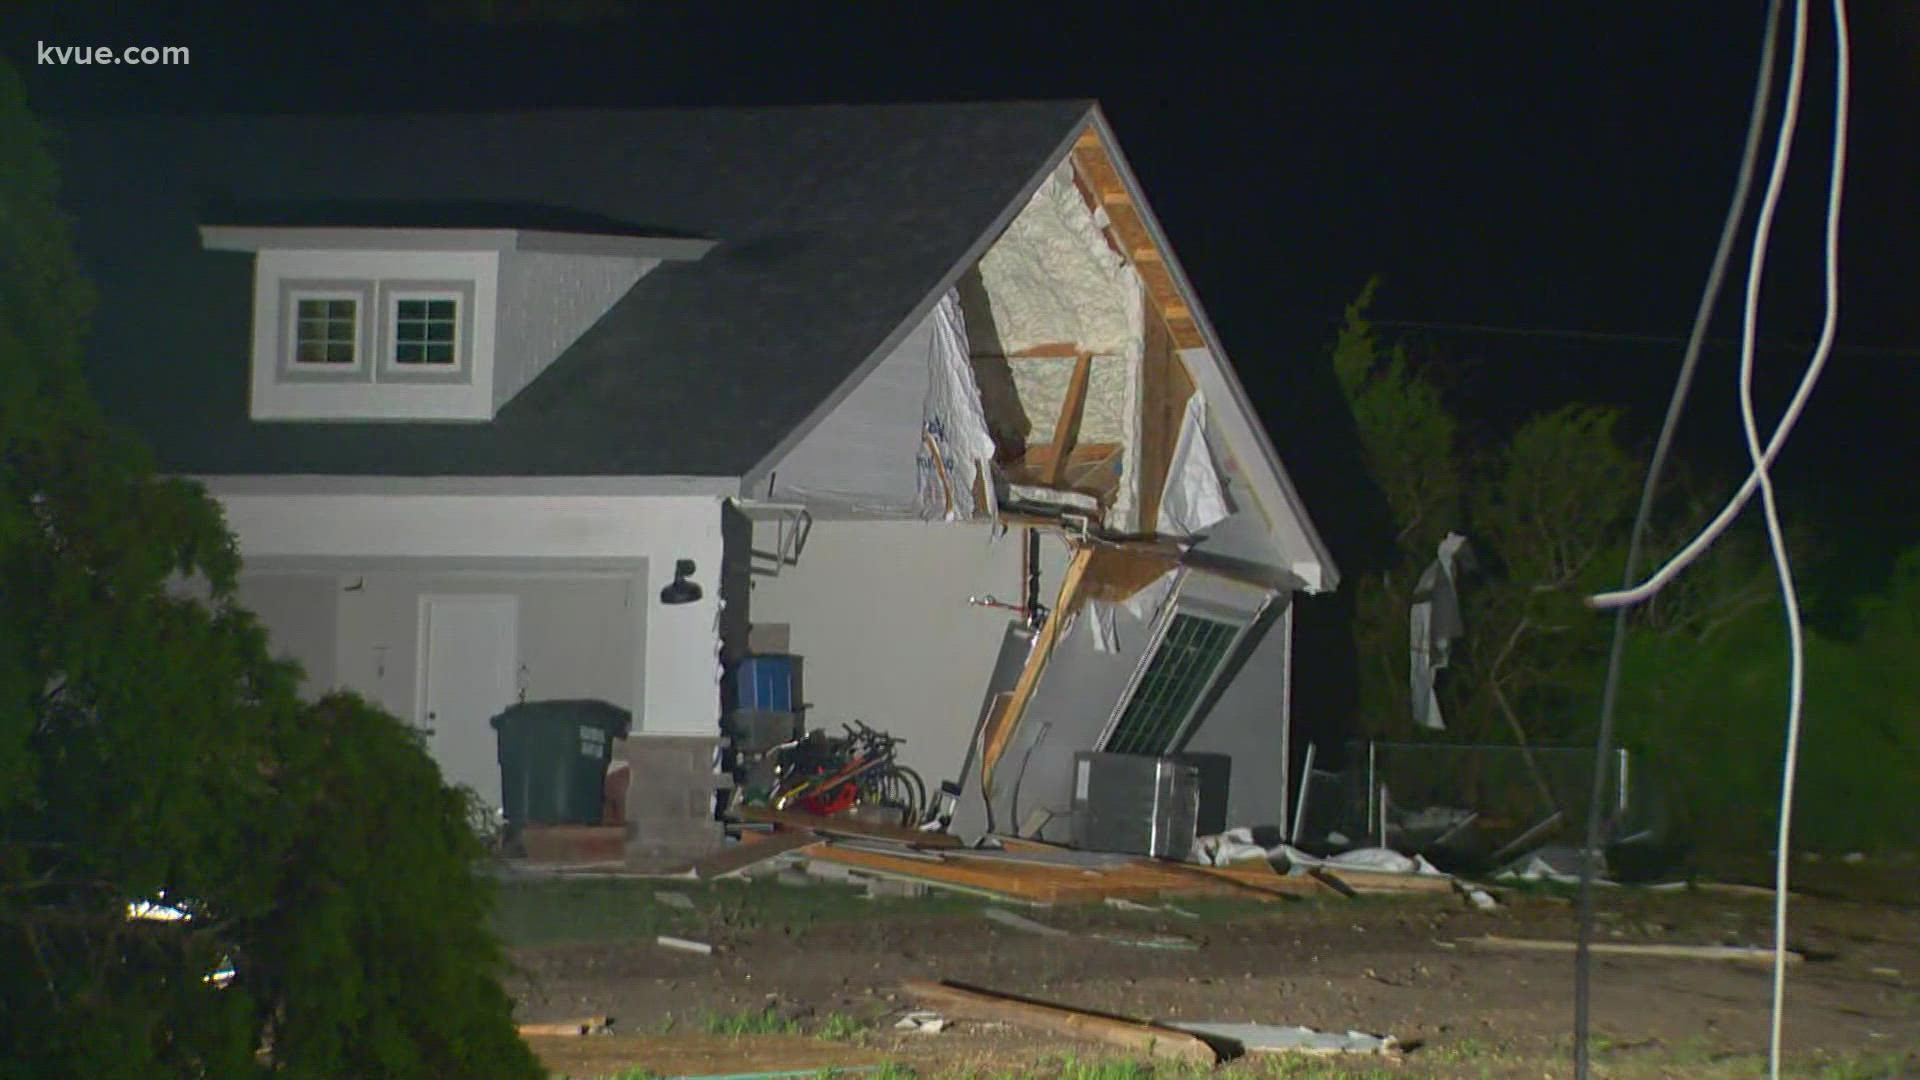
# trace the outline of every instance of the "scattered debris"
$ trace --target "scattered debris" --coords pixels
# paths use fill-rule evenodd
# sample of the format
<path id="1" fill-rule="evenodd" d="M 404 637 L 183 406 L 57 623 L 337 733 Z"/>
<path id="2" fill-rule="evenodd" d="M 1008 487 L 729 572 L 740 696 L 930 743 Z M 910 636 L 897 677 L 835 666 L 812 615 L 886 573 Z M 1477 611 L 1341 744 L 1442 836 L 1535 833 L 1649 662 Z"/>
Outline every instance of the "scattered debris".
<path id="1" fill-rule="evenodd" d="M 1046 925 L 1009 911 L 999 908 L 986 908 L 983 913 L 983 917 L 1002 926 L 1046 937 L 1071 937 L 1067 931 Z"/>
<path id="2" fill-rule="evenodd" d="M 1483 911 L 1490 911 L 1497 910 L 1500 906 L 1498 900 L 1487 890 L 1478 886 L 1463 882 L 1456 882 L 1456 889 L 1477 909 Z"/>
<path id="3" fill-rule="evenodd" d="M 663 891 L 654 891 L 653 896 L 655 901 L 666 907 L 682 910 L 690 911 L 696 908 L 691 898 L 682 893 Z"/>
<path id="4" fill-rule="evenodd" d="M 1595 955 L 1635 956 L 1649 958 L 1698 959 L 1771 964 L 1775 954 L 1772 948 L 1737 946 L 1703 946 L 1651 943 L 1594 942 L 1589 947 Z M 1573 941 L 1510 938 L 1493 935 L 1461 939 L 1463 943 L 1479 947 L 1525 951 L 1574 952 L 1578 945 Z M 1798 963 L 1805 959 L 1803 954 L 1791 950 L 1786 953 L 1788 963 Z"/>
<path id="5" fill-rule="evenodd" d="M 735 876 L 785 854 L 820 843 L 823 839 L 809 830 L 766 834 L 743 834 L 740 843 L 699 860 L 682 872 L 686 875 L 703 881 Z M 757 839 L 747 840 L 747 835 L 754 835 Z"/>
<path id="6" fill-rule="evenodd" d="M 1870 973 L 1874 975 L 1890 978 L 1898 978 L 1901 974 L 1898 969 L 1890 967 L 1874 967 L 1870 969 Z"/>
<path id="7" fill-rule="evenodd" d="M 552 1022 L 523 1023 L 518 1026 L 518 1032 L 521 1036 L 582 1037 L 612 1034 L 612 1018 L 602 1015 L 597 1015 L 576 1020 Z"/>
<path id="8" fill-rule="evenodd" d="M 1519 880 L 1567 885 L 1577 885 L 1580 879 L 1581 857 L 1579 850 L 1565 846 L 1549 846 L 1534 851 L 1510 864 L 1496 875 L 1497 880 Z M 1603 857 L 1594 878 L 1594 884 L 1612 886 L 1618 883 L 1608 879 Z"/>
<path id="9" fill-rule="evenodd" d="M 908 980 L 902 989 L 914 998 L 939 1007 L 947 1015 L 1009 1023 L 1067 1037 L 1098 1041 L 1156 1058 L 1208 1066 L 1219 1063 L 1219 1055 L 1213 1046 L 1198 1036 L 1174 1028 L 1063 1007 L 942 982 Z"/>
<path id="10" fill-rule="evenodd" d="M 712 955 L 715 950 L 712 944 L 665 935 L 661 935 L 656 938 L 656 943 L 663 947 L 705 955 Z"/>
<path id="11" fill-rule="evenodd" d="M 925 1010 L 909 1011 L 895 1023 L 894 1027 L 899 1030 L 920 1034 L 938 1034 L 945 1030 L 948 1023 L 947 1019 L 939 1013 Z"/>
<path id="12" fill-rule="evenodd" d="M 1171 914 L 1185 919 L 1196 920 L 1200 918 L 1198 914 L 1169 903 L 1158 906 L 1140 903 L 1121 897 L 1107 897 L 1104 902 L 1107 906 L 1116 910 L 1134 913 L 1158 914 L 1162 913 Z"/>
<path id="13" fill-rule="evenodd" d="M 1180 935 L 1154 935 L 1136 936 L 1101 933 L 1093 935 L 1096 939 L 1112 944 L 1141 948 L 1174 951 L 1196 951 L 1200 948 L 1199 943 Z"/>
<path id="14" fill-rule="evenodd" d="M 1393 1036 L 1380 1036 L 1354 1031 L 1343 1034 L 1322 1032 L 1303 1026 L 1285 1026 L 1255 1023 L 1185 1022 L 1169 1026 L 1213 1040 L 1237 1045 L 1242 1053 L 1296 1053 L 1323 1056 L 1343 1054 L 1356 1054 L 1398 1056 L 1400 1045 Z"/>

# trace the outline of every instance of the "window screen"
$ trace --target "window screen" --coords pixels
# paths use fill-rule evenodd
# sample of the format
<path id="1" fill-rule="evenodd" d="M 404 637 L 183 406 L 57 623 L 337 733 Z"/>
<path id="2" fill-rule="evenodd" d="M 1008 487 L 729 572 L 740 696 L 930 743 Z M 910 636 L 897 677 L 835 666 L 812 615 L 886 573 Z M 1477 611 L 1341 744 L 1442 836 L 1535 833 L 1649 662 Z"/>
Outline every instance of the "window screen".
<path id="1" fill-rule="evenodd" d="M 1106 752 L 1160 756 L 1170 753 L 1205 692 L 1211 686 L 1240 630 L 1235 624 L 1176 611 L 1126 705 L 1105 748 Z"/>

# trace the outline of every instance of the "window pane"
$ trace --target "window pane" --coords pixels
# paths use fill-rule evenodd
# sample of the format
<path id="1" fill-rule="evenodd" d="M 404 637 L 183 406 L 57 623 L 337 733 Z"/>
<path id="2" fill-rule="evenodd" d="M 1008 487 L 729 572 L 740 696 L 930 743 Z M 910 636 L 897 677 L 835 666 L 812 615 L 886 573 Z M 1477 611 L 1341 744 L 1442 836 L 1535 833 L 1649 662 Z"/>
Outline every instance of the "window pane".
<path id="1" fill-rule="evenodd" d="M 427 363 L 451 365 L 454 360 L 451 344 L 430 344 L 425 346 Z"/>
<path id="2" fill-rule="evenodd" d="M 296 361 L 300 363 L 326 363 L 326 347 L 320 344 L 303 342 L 299 344 L 296 350 Z"/>
<path id="3" fill-rule="evenodd" d="M 455 301 L 449 299 L 429 301 L 427 305 L 429 317 L 438 320 L 452 320 L 455 315 Z"/>
<path id="4" fill-rule="evenodd" d="M 336 344 L 327 346 L 326 357 L 328 363 L 350 364 L 354 361 L 352 344 Z"/>
<path id="5" fill-rule="evenodd" d="M 1110 752 L 1161 756 L 1173 751 L 1175 738 L 1214 680 L 1236 632 L 1232 624 L 1176 613 L 1138 684 L 1105 748 Z"/>
<path id="6" fill-rule="evenodd" d="M 405 320 L 417 320 L 424 317 L 426 312 L 426 302 L 419 300 L 400 300 L 397 304 L 397 318 Z"/>
<path id="7" fill-rule="evenodd" d="M 434 322 L 426 324 L 426 340 L 440 342 L 452 342 L 454 334 L 454 324 L 450 321 L 444 322 Z"/>

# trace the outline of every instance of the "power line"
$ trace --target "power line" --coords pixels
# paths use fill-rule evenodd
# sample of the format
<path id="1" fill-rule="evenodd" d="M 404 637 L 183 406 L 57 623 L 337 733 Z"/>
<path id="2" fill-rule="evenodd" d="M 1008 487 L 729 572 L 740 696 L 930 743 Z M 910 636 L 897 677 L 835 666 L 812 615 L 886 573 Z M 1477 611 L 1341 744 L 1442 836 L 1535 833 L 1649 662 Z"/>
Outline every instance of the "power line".
<path id="1" fill-rule="evenodd" d="M 1690 345 L 1690 339 L 1681 336 L 1649 333 L 1621 332 L 1548 327 L 1529 327 L 1445 321 L 1370 319 L 1369 323 L 1382 328 L 1496 336 L 1546 338 L 1665 347 Z M 1831 348 L 1832 354 L 1867 358 L 1920 359 L 1920 346 L 1836 345 Z M 1806 354 L 1816 346 L 1815 342 L 1774 341 L 1754 343 L 1756 351 Z M 1738 350 L 1742 343 L 1737 338 L 1705 338 L 1702 345 Z"/>

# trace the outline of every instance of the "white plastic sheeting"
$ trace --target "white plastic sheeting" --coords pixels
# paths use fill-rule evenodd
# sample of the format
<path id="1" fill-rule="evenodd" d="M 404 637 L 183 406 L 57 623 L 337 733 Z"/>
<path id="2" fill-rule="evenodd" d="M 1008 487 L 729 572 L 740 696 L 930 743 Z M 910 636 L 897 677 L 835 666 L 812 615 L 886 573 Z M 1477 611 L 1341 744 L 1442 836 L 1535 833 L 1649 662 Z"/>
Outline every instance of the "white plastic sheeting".
<path id="1" fill-rule="evenodd" d="M 1284 861 L 1290 869 L 1298 871 L 1318 866 L 1431 876 L 1447 876 L 1420 855 L 1409 856 L 1386 848 L 1377 847 L 1357 849 L 1324 858 L 1316 857 L 1284 843 L 1265 848 L 1254 841 L 1251 829 L 1236 827 L 1218 835 L 1200 838 L 1194 850 L 1194 860 L 1205 864 L 1223 866 L 1245 861 Z"/>
<path id="2" fill-rule="evenodd" d="M 1150 634 L 1164 607 L 1173 594 L 1182 571 L 1176 567 L 1119 604 L 1090 600 L 1086 606 L 1088 626 L 1096 652 L 1109 654 L 1121 651 L 1116 615 L 1123 610 L 1135 620 L 1142 635 Z"/>
<path id="3" fill-rule="evenodd" d="M 1452 642 L 1464 633 L 1457 590 L 1457 573 L 1471 557 L 1464 535 L 1449 532 L 1439 545 L 1436 560 L 1427 567 L 1417 582 L 1409 616 L 1410 634 L 1410 682 L 1414 724 L 1433 730 L 1445 730 L 1436 688 L 1438 672 L 1449 665 Z"/>
<path id="4" fill-rule="evenodd" d="M 1207 413 L 1204 398 L 1196 391 L 1187 402 L 1160 506 L 1156 530 L 1161 536 L 1190 537 L 1200 534 L 1231 514 L 1222 482 L 1206 438 Z"/>
<path id="5" fill-rule="evenodd" d="M 969 356 L 966 330 L 957 294 L 949 291 L 930 316 L 931 335 L 928 351 L 928 384 L 923 410 L 922 440 L 918 452 L 918 508 L 922 518 L 952 521 L 993 515 L 991 485 L 986 483 L 988 506 L 976 505 L 974 477 L 988 477 L 995 452 Z"/>

